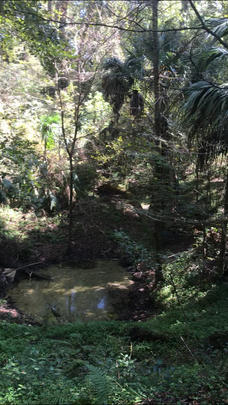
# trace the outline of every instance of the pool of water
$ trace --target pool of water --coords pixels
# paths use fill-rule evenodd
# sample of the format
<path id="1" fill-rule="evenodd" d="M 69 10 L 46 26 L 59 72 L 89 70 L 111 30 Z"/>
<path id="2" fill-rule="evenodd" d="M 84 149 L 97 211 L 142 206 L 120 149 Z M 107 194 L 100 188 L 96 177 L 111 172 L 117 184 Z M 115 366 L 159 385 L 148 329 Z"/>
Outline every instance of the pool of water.
<path id="1" fill-rule="evenodd" d="M 51 277 L 51 281 L 34 279 L 28 280 L 22 280 L 9 291 L 8 295 L 15 305 L 17 309 L 30 316 L 35 320 L 39 322 L 53 323 L 70 322 L 81 320 L 108 319 L 115 317 L 115 313 L 111 291 L 127 289 L 131 283 L 125 270 L 115 261 L 99 261 L 95 268 L 86 269 L 63 266 L 51 266 L 41 272 Z"/>

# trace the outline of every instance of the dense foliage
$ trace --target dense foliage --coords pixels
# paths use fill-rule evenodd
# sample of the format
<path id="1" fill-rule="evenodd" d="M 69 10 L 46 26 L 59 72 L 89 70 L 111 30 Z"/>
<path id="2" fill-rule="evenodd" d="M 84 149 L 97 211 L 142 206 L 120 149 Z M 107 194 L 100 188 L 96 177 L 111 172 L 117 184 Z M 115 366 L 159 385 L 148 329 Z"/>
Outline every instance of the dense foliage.
<path id="1" fill-rule="evenodd" d="M 118 258 L 128 269 L 144 294 L 135 311 L 151 319 L 142 324 L 120 322 L 62 325 L 54 327 L 10 324 L 3 320 L 0 331 L 1 365 L 4 375 L 0 382 L 0 404 L 136 404 L 147 405 L 161 403 L 217 404 L 226 403 L 225 370 L 224 354 L 227 350 L 227 321 L 225 317 L 227 262 L 228 189 L 227 151 L 228 147 L 228 88 L 227 66 L 228 44 L 228 3 L 222 0 L 132 1 L 2 0 L 0 6 L 0 247 L 0 296 L 6 296 L 7 283 L 2 269 L 28 267 L 31 263 L 92 262 L 99 258 Z M 136 290 L 135 302 L 141 296 Z"/>

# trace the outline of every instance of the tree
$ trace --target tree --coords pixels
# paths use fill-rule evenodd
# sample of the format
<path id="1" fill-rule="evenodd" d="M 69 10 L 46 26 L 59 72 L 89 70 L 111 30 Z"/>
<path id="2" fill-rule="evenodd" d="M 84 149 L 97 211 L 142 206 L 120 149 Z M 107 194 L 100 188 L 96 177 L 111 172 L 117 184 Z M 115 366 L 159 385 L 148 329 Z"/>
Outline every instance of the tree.
<path id="1" fill-rule="evenodd" d="M 38 56 L 43 67 L 52 75 L 54 74 L 54 61 L 63 53 L 66 46 L 65 39 L 58 31 L 56 26 L 49 20 L 44 17 L 46 11 L 43 6 L 43 2 L 35 2 L 32 0 L 23 0 L 19 1 L 15 0 L 3 1 L 0 6 L 0 23 L 8 34 L 6 39 L 10 33 L 14 38 L 15 34 L 21 42 L 26 43 L 29 49 L 32 54 Z"/>
<path id="2" fill-rule="evenodd" d="M 55 79 L 58 97 L 58 107 L 60 112 L 62 136 L 63 141 L 69 164 L 69 220 L 68 227 L 69 231 L 68 238 L 68 251 L 71 252 L 72 248 L 73 214 L 74 196 L 76 196 L 77 182 L 77 178 L 76 165 L 78 161 L 78 150 L 80 142 L 92 136 L 84 131 L 85 123 L 85 117 L 87 114 L 87 102 L 91 94 L 95 95 L 97 89 L 96 82 L 97 72 L 101 65 L 101 59 L 105 52 L 105 47 L 103 47 L 103 37 L 101 33 L 93 27 L 89 28 L 89 26 L 85 23 L 80 31 L 75 31 L 69 27 L 65 30 L 64 34 L 71 44 L 68 55 L 66 54 L 64 59 L 60 63 L 56 62 L 55 67 Z M 83 13 L 85 22 L 87 18 L 91 21 L 93 13 L 93 3 L 83 4 L 75 5 L 74 12 L 79 13 Z M 99 45 L 100 53 L 98 58 L 97 49 Z"/>
<path id="3" fill-rule="evenodd" d="M 137 75 L 137 72 L 142 69 L 142 59 L 130 56 L 123 62 L 116 58 L 112 58 L 106 59 L 103 66 L 105 71 L 107 71 L 102 78 L 102 87 L 105 100 L 111 104 L 116 123 L 118 121 L 120 116 L 119 112 L 124 102 L 126 97 L 129 96 L 129 92 L 134 83 L 134 80 Z"/>
<path id="4" fill-rule="evenodd" d="M 160 65 L 159 57 L 159 53 L 158 28 L 158 4 L 159 0 L 152 0 L 152 8 L 153 16 L 152 20 L 153 38 L 153 59 L 154 91 L 154 100 L 155 104 L 154 109 L 154 123 L 155 133 L 158 138 L 160 138 L 161 134 L 161 119 L 160 96 L 160 85 L 159 80 L 160 82 L 159 73 L 159 63 Z"/>
<path id="5" fill-rule="evenodd" d="M 200 168 L 204 167 L 221 154 L 227 155 L 228 145 L 228 135 L 227 131 L 228 119 L 228 87 L 226 83 L 218 83 L 205 80 L 201 80 L 191 85 L 185 89 L 186 101 L 184 105 L 185 113 L 185 117 L 190 124 L 190 139 L 195 140 L 198 151 L 198 160 Z M 220 258 L 219 262 L 222 275 L 225 270 L 225 259 L 227 235 L 228 213 L 228 172 L 226 167 L 226 173 L 224 183 L 224 202 L 223 206 L 224 212 L 222 223 L 220 253 Z M 222 43 L 226 48 L 212 47 L 202 53 L 199 63 L 204 69 L 210 66 L 214 61 L 228 56 L 228 46 L 226 46 L 226 42 L 222 40 Z M 221 21 L 213 22 L 213 27 L 212 36 L 214 37 L 213 33 L 217 33 L 215 37 L 221 44 L 221 37 L 228 35 L 228 19 Z"/>

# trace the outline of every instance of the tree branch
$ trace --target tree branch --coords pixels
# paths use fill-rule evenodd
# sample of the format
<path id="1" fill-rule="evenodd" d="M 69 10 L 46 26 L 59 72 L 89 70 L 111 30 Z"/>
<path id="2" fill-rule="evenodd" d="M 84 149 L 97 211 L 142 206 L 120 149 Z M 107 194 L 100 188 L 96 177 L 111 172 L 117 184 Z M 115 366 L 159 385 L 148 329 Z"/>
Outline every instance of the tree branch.
<path id="1" fill-rule="evenodd" d="M 143 28 L 141 29 L 125 28 L 118 25 L 111 25 L 103 23 L 96 23 L 81 21 L 82 22 L 69 21 L 71 22 L 66 22 L 63 24 L 58 20 L 57 20 L 50 18 L 46 18 L 42 16 L 35 13 L 22 10 L 23 13 L 29 15 L 35 16 L 42 21 L 48 23 L 54 23 L 58 24 L 62 27 L 73 25 L 80 25 L 97 26 L 120 30 L 121 31 L 139 33 L 154 32 L 154 30 L 152 29 Z M 167 29 L 159 29 L 155 32 L 171 32 L 193 30 L 199 30 L 203 28 L 207 29 L 201 25 L 202 26 L 190 27 L 179 27 Z M 7 12 L 7 16 L 15 17 L 14 13 Z M 139 25 L 137 22 L 134 23 Z M 132 19 L 131 24 L 133 21 Z"/>
<path id="2" fill-rule="evenodd" d="M 121 27 L 117 25 L 111 25 L 102 23 L 80 22 L 69 22 L 65 24 L 68 25 L 81 25 L 85 24 L 89 26 L 98 26 L 110 28 L 115 29 L 117 29 L 121 31 L 132 32 L 139 33 L 154 32 L 154 31 L 155 30 L 151 29 L 144 28 L 140 30 L 128 28 Z M 166 29 L 159 29 L 155 32 L 171 32 L 179 31 L 194 30 L 198 30 L 203 28 L 202 26 L 198 26 L 196 27 L 181 27 Z M 58 22 L 59 23 L 58 21 L 54 21 L 54 22 Z"/>
<path id="3" fill-rule="evenodd" d="M 227 49 L 228 49 L 228 43 L 227 43 L 224 41 L 214 32 L 206 25 L 203 19 L 199 13 L 193 1 L 194 0 L 189 0 L 191 6 L 196 15 L 202 26 L 201 28 L 203 28 L 219 42 Z"/>

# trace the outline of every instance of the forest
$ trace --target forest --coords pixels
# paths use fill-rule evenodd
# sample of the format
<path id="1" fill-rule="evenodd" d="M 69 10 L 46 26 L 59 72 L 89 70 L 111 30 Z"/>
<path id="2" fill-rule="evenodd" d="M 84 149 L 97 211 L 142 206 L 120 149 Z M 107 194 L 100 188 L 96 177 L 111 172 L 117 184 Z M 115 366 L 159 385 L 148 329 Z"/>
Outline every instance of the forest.
<path id="1" fill-rule="evenodd" d="M 0 405 L 151 405 L 162 404 L 215 405 L 228 404 L 227 368 L 228 336 L 228 87 L 228 1 L 220 0 L 0 0 L 0 320 Z"/>

